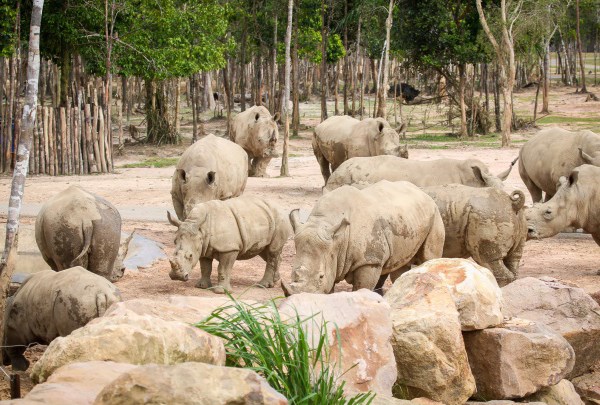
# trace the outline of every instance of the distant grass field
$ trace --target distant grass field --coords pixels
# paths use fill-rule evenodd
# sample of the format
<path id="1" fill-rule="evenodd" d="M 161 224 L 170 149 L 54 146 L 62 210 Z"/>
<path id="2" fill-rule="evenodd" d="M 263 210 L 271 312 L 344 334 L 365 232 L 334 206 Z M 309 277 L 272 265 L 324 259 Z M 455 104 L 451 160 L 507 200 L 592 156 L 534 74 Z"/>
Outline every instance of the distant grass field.
<path id="1" fill-rule="evenodd" d="M 131 163 L 120 166 L 123 168 L 162 168 L 176 165 L 179 159 L 180 158 L 150 158 L 141 162 Z"/>

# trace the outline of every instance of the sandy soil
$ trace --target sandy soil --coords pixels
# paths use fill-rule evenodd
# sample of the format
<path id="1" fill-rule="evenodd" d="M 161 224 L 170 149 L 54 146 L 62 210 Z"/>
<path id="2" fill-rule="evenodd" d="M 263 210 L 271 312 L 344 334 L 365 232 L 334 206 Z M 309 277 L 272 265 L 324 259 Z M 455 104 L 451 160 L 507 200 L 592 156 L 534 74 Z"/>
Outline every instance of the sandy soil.
<path id="1" fill-rule="evenodd" d="M 174 229 L 166 220 L 165 210 L 172 209 L 170 191 L 173 168 L 139 168 L 127 169 L 120 167 L 126 163 L 140 161 L 153 156 L 165 157 L 181 155 L 186 146 L 151 147 L 138 145 L 127 147 L 125 156 L 117 156 L 115 162 L 116 172 L 110 175 L 57 177 L 35 176 L 28 178 L 25 196 L 25 205 L 39 205 L 71 184 L 77 184 L 88 190 L 104 196 L 121 209 L 138 208 L 144 220 L 124 221 L 124 231 L 136 229 L 140 234 L 164 244 L 167 255 L 173 252 Z M 527 243 L 521 264 L 519 277 L 547 275 L 576 283 L 590 293 L 600 294 L 600 249 L 588 234 L 561 234 L 555 237 Z M 290 141 L 290 177 L 279 178 L 280 160 L 273 160 L 268 168 L 269 178 L 249 178 L 245 194 L 263 197 L 278 203 L 284 209 L 300 208 L 309 211 L 320 195 L 323 182 L 310 145 L 311 132 L 305 130 L 299 138 Z M 201 275 L 197 265 L 188 282 L 171 281 L 168 276 L 169 264 L 167 260 L 160 260 L 151 267 L 128 272 L 117 284 L 125 300 L 140 297 L 163 299 L 172 294 L 184 295 L 213 296 L 213 292 L 193 287 Z M 428 160 L 447 157 L 457 159 L 478 158 L 488 165 L 492 173 L 502 172 L 518 154 L 518 146 L 508 149 L 484 149 L 466 146 L 455 149 L 410 149 L 410 159 Z M 259 258 L 236 262 L 232 274 L 233 295 L 259 300 L 264 300 L 283 295 L 281 288 L 263 289 L 254 285 L 263 276 L 264 262 Z M 565 91 L 550 107 L 555 110 L 561 110 L 571 117 L 591 108 L 591 103 L 583 103 L 578 95 L 568 96 Z M 280 271 L 284 280 L 289 280 L 294 251 L 293 241 L 289 240 L 285 247 Z M 524 191 L 530 205 L 531 199 L 515 168 L 505 183 L 506 192 L 516 188 Z M 10 177 L 0 177 L 0 201 L 8 201 Z M 207 132 L 224 132 L 225 120 L 213 120 L 204 125 Z M 0 398 L 7 398 L 8 385 L 3 381 L 0 385 Z M 343 282 L 336 286 L 336 291 L 350 290 L 350 286 Z M 30 390 L 30 382 L 25 372 L 23 392 Z M 41 348 L 29 352 L 33 360 L 40 356 Z M 582 109 L 576 110 L 569 98 L 575 98 Z M 216 261 L 213 267 L 213 282 L 216 282 Z M 32 225 L 34 218 L 25 218 L 21 220 Z M 520 107 L 526 110 L 529 102 L 523 102 Z M 4 223 L 7 217 L 0 215 L 0 222 Z M 516 135 L 527 138 L 530 133 Z"/>

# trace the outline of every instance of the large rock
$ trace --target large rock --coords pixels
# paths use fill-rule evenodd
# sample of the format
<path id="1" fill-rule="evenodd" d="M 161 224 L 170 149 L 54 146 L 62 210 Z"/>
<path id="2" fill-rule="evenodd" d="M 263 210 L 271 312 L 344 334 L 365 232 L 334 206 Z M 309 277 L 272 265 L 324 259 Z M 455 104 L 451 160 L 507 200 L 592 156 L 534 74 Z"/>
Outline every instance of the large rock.
<path id="1" fill-rule="evenodd" d="M 576 391 L 584 401 L 586 405 L 596 404 L 600 404 L 600 371 L 585 374 L 572 380 L 572 382 Z"/>
<path id="2" fill-rule="evenodd" d="M 155 363 L 160 364 L 172 364 L 189 361 L 204 362 L 221 366 L 225 361 L 225 352 L 222 340 L 201 330 L 180 322 L 164 320 L 147 315 L 130 314 L 122 317 L 104 317 L 96 319 L 65 337 L 60 337 L 54 340 L 31 370 L 31 378 L 35 383 L 43 382 L 58 368 L 69 363 L 99 360 L 107 360 L 124 363 L 139 364 Z"/>
<path id="3" fill-rule="evenodd" d="M 265 379 L 253 371 L 246 369 L 216 366 L 200 363 L 191 362 L 175 365 L 148 365 L 140 366 L 121 375 L 103 389 L 98 396 L 95 403 L 97 405 L 165 404 L 192 405 L 222 405 L 237 404 L 258 405 L 262 404 L 277 405 L 284 405 L 288 403 L 287 399 L 268 385 Z"/>
<path id="4" fill-rule="evenodd" d="M 420 266 L 409 271 L 416 273 L 428 273 L 435 274 L 441 277 L 444 283 L 449 289 L 454 299 L 463 331 L 477 330 L 495 326 L 503 322 L 502 303 L 502 293 L 492 272 L 488 269 L 466 259 L 448 258 L 429 260 Z"/>
<path id="5" fill-rule="evenodd" d="M 369 405 L 444 405 L 443 403 L 431 400 L 427 398 L 417 398 L 410 400 L 405 400 L 387 396 L 377 395 Z"/>
<path id="6" fill-rule="evenodd" d="M 101 390 L 109 383 L 123 373 L 129 371 L 137 366 L 130 364 L 99 361 L 69 364 L 60 368 L 44 383 L 36 385 L 23 399 L 0 402 L 4 405 L 20 405 L 33 404 L 56 405 L 74 404 L 81 405 L 92 405 Z"/>
<path id="7" fill-rule="evenodd" d="M 390 316 L 390 306 L 380 295 L 365 289 L 354 292 L 343 292 L 326 295 L 303 293 L 293 295 L 282 302 L 279 309 L 282 317 L 287 316 L 294 318 L 298 314 L 301 319 L 314 317 L 306 323 L 309 335 L 317 338 L 323 321 L 327 322 L 329 337 L 331 362 L 336 363 L 348 391 L 371 391 L 384 395 L 392 396 L 392 387 L 396 380 L 397 374 L 391 343 L 392 328 Z M 338 363 L 340 358 L 340 346 L 337 342 L 341 343 L 341 364 Z"/>
<path id="8" fill-rule="evenodd" d="M 461 325 L 452 294 L 439 275 L 429 273 L 421 274 L 415 272 L 407 272 L 396 281 L 385 296 L 386 301 L 390 304 L 393 329 L 392 344 L 398 370 L 398 377 L 395 389 L 407 393 L 409 397 L 426 397 L 449 405 L 462 404 L 475 392 L 475 382 L 469 366 L 461 332 Z"/>
<path id="9" fill-rule="evenodd" d="M 521 402 L 516 402 L 509 400 L 493 400 L 491 401 L 484 402 L 480 401 L 467 401 L 466 404 L 467 405 L 515 405 L 523 403 Z M 542 402 L 525 402 L 529 405 L 547 405 L 546 403 Z"/>
<path id="10" fill-rule="evenodd" d="M 463 333 L 471 368 L 477 384 L 477 398 L 491 400 L 522 398 L 543 388 L 557 383 L 571 371 L 574 363 L 574 353 L 572 348 L 562 336 L 542 325 L 524 319 L 512 318 L 498 327 L 483 330 Z"/>
<path id="11" fill-rule="evenodd" d="M 546 403 L 548 405 L 584 405 L 584 403 L 570 381 L 566 380 L 561 380 L 558 384 L 548 387 L 542 389 L 527 398 L 530 401 L 538 401 Z"/>
<path id="12" fill-rule="evenodd" d="M 583 374 L 590 370 L 600 359 L 600 306 L 583 289 L 562 283 L 554 278 L 546 277 L 539 279 L 528 277 L 516 281 L 502 288 L 505 304 L 505 315 L 527 319 L 547 325 L 567 339 L 574 349 L 576 356 L 576 361 L 573 370 L 567 377 L 570 379 Z"/>

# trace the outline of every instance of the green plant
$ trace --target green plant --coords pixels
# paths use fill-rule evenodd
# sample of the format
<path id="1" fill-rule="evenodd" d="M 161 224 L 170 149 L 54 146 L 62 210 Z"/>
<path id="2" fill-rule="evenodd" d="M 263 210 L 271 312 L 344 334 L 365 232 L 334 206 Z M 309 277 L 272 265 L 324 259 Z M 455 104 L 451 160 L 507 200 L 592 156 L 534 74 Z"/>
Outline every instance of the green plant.
<path id="1" fill-rule="evenodd" d="M 240 302 L 230 296 L 233 304 L 218 308 L 206 319 L 195 325 L 200 329 L 224 339 L 227 353 L 226 366 L 246 368 L 252 369 L 264 377 L 273 388 L 284 395 L 293 404 L 311 405 L 316 404 L 345 404 L 349 405 L 370 404 L 374 397 L 373 393 L 362 393 L 348 399 L 344 397 L 344 381 L 339 383 L 335 371 L 335 365 L 330 364 L 327 326 L 324 321 L 317 325 L 319 334 L 315 343 L 307 331 L 305 324 L 309 319 L 315 322 L 313 318 L 301 319 L 298 314 L 292 319 L 283 319 L 273 301 L 266 304 L 248 304 Z"/>
<path id="2" fill-rule="evenodd" d="M 179 159 L 180 158 L 150 158 L 144 161 L 122 165 L 123 168 L 144 168 L 148 167 L 157 168 L 162 168 L 176 165 Z"/>

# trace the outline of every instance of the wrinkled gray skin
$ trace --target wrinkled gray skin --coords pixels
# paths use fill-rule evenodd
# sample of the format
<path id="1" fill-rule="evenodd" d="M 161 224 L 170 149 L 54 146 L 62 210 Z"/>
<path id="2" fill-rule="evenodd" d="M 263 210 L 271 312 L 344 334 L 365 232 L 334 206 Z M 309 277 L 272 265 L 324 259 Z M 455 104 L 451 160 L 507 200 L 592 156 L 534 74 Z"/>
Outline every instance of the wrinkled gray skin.
<path id="1" fill-rule="evenodd" d="M 361 190 L 347 185 L 323 196 L 318 200 L 306 223 L 300 224 L 296 209 L 290 215 L 295 234 L 296 255 L 294 259 L 290 284 L 281 283 L 286 295 L 304 292 L 317 293 L 331 293 L 337 282 L 344 280 L 353 285 L 353 291 L 363 288 L 372 290 L 380 287 L 389 274 L 393 281 L 414 264 L 420 264 L 428 260 L 441 257 L 444 243 L 444 226 L 436 204 L 431 198 L 417 187 L 407 182 L 395 182 L 383 181 Z"/>
<path id="2" fill-rule="evenodd" d="M 248 157 L 245 151 L 238 145 L 228 140 L 210 134 L 196 142 L 186 149 L 180 159 L 173 174 L 171 194 L 175 211 L 179 220 L 184 220 L 196 204 L 211 200 L 223 200 L 241 195 L 245 189 L 248 173 Z"/>
<path id="3" fill-rule="evenodd" d="M 560 177 L 559 186 L 553 198 L 546 202 L 534 204 L 532 208 L 526 208 L 525 212 L 528 228 L 528 239 L 539 239 L 553 236 L 570 226 L 583 229 L 591 234 L 596 243 L 600 246 L 600 167 L 592 165 L 582 165 L 573 170 L 568 177 Z"/>
<path id="4" fill-rule="evenodd" d="M 421 161 L 404 159 L 392 156 L 377 156 L 375 157 L 359 157 L 350 159 L 345 162 L 332 174 L 323 191 L 325 193 L 345 185 L 351 185 L 361 188 L 382 180 L 395 181 L 408 181 L 420 187 L 425 187 L 456 183 L 474 187 L 488 187 L 503 188 L 503 181 L 507 178 L 516 160 L 512 162 L 509 168 L 497 176 L 492 175 L 484 163 L 476 159 L 459 160 L 449 159 L 441 159 L 429 161 Z"/>
<path id="5" fill-rule="evenodd" d="M 501 287 L 515 280 L 527 235 L 527 226 L 524 213 L 525 196 L 521 190 L 515 190 L 509 195 L 503 191 L 493 188 L 477 188 L 455 184 L 442 186 L 428 187 L 422 189 L 436 202 L 445 226 L 445 237 L 443 257 L 454 258 L 465 258 L 472 257 L 478 264 L 491 270 Z"/>
<path id="6" fill-rule="evenodd" d="M 265 177 L 267 167 L 272 158 L 279 156 L 276 149 L 278 138 L 278 127 L 276 122 L 279 118 L 279 112 L 272 116 L 264 106 L 254 106 L 237 115 L 232 121 L 230 136 L 231 141 L 241 146 L 246 152 L 248 156 L 248 176 L 253 177 Z"/>
<path id="7" fill-rule="evenodd" d="M 30 276 L 7 302 L 4 329 L 4 346 L 18 346 L 3 349 L 3 365 L 12 365 L 14 370 L 26 370 L 30 364 L 23 355 L 27 345 L 33 343 L 48 344 L 57 337 L 69 335 L 72 331 L 84 326 L 93 319 L 102 316 L 111 305 L 122 300 L 119 291 L 112 283 L 104 278 L 94 274 L 81 267 L 74 267 L 58 272 L 48 270 L 37 272 Z"/>
<path id="8" fill-rule="evenodd" d="M 399 135 L 403 130 L 402 126 L 397 131 L 391 128 L 388 122 L 382 118 L 367 118 L 361 121 L 349 116 L 334 116 L 327 119 L 315 127 L 312 146 L 326 184 L 331 174 L 345 161 L 354 157 L 363 157 L 383 155 L 392 155 L 408 159 L 408 151 L 406 145 L 399 145 Z"/>
<path id="9" fill-rule="evenodd" d="M 123 262 L 127 252 L 127 248 L 133 233 L 120 245 L 121 217 L 116 208 L 109 202 L 103 198 L 88 192 L 77 186 L 71 186 L 64 191 L 49 199 L 42 207 L 36 219 L 35 228 L 36 242 L 43 258 L 53 270 L 58 271 L 72 267 L 80 266 L 111 281 L 116 281 L 122 277 L 125 269 Z"/>
<path id="10" fill-rule="evenodd" d="M 531 195 L 534 203 L 542 202 L 542 192 L 546 193 L 544 201 L 550 200 L 556 192 L 560 177 L 569 175 L 574 168 L 584 164 L 591 164 L 600 167 L 600 135 L 587 130 L 574 132 L 559 128 L 548 128 L 540 131 L 523 146 L 520 151 L 519 170 L 520 175 Z"/>
<path id="11" fill-rule="evenodd" d="M 231 270 L 236 260 L 244 260 L 259 256 L 267 263 L 263 278 L 258 284 L 264 287 L 273 287 L 280 278 L 279 267 L 283 246 L 292 234 L 291 226 L 287 217 L 278 207 L 257 197 L 243 196 L 224 201 L 210 201 L 196 206 L 185 221 L 177 221 L 168 213 L 169 222 L 178 228 L 175 240 L 175 254 L 170 260 L 171 266 L 170 279 L 187 281 L 190 272 L 200 260 L 201 278 L 195 287 L 208 288 L 212 287 L 210 279 L 213 259 L 218 260 L 218 285 L 213 288 L 214 293 L 223 293 L 227 290 L 231 290 L 230 281 Z"/>

